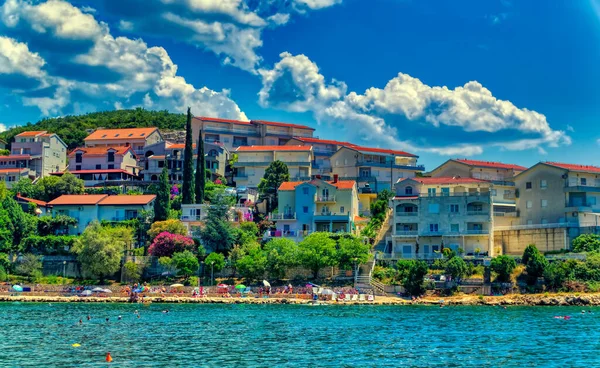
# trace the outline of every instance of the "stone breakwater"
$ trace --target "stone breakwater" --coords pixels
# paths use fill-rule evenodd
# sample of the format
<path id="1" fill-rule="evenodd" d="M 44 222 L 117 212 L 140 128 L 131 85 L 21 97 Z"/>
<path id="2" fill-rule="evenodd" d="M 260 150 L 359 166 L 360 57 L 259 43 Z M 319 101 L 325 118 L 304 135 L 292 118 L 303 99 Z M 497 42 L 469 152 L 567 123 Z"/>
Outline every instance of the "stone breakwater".
<path id="1" fill-rule="evenodd" d="M 469 306 L 594 306 L 600 306 L 600 294 L 585 294 L 577 295 L 573 294 L 525 295 L 514 294 L 503 296 L 481 296 L 461 295 L 449 297 L 426 297 L 412 301 L 397 297 L 383 296 L 377 296 L 374 301 L 348 301 L 344 302 L 326 301 L 319 301 L 318 304 L 347 305 L 435 305 L 458 306 L 462 305 Z M 313 300 L 290 298 L 227 298 L 215 297 L 195 298 L 183 296 L 167 296 L 163 297 L 145 297 L 144 302 L 157 303 L 221 304 L 287 304 L 292 305 L 313 304 Z M 0 295 L 0 302 L 21 302 L 54 303 L 68 302 L 73 303 L 128 303 L 129 298 L 116 296 L 106 297 L 92 297 L 54 296 Z"/>

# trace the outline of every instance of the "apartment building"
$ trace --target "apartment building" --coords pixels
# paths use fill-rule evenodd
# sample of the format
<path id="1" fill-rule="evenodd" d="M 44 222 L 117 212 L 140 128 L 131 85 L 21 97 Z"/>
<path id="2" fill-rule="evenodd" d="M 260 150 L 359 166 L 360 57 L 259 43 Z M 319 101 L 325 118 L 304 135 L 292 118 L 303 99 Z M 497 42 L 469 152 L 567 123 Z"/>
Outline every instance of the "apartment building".
<path id="1" fill-rule="evenodd" d="M 9 156 L 4 156 L 0 163 L 14 161 L 15 168 L 28 168 L 30 171 L 29 176 L 36 177 L 43 177 L 55 172 L 59 172 L 64 170 L 66 166 L 67 145 L 56 134 L 45 131 L 26 131 L 15 136 L 15 140 L 11 146 L 11 152 Z"/>
<path id="2" fill-rule="evenodd" d="M 13 185 L 21 179 L 26 178 L 31 178 L 30 174 L 30 170 L 26 168 L 0 168 L 0 181 L 5 182 L 6 187 L 10 189 Z M 1 161 L 1 156 L 0 159 Z"/>
<path id="3" fill-rule="evenodd" d="M 173 143 L 164 141 L 146 148 L 146 161 L 144 164 L 144 169 L 143 180 L 157 181 L 166 162 L 169 173 L 169 180 L 176 181 L 182 181 L 183 177 L 183 172 L 185 145 L 184 143 Z M 213 181 L 216 178 L 225 176 L 225 170 L 229 156 L 229 153 L 223 144 L 217 142 L 209 143 L 204 142 L 205 161 L 206 169 L 211 171 Z M 193 164 L 195 170 L 198 151 L 196 144 L 193 144 L 194 160 Z"/>
<path id="4" fill-rule="evenodd" d="M 142 211 L 149 211 L 153 209 L 155 199 L 156 195 L 110 195 L 102 194 L 100 195 L 63 195 L 49 202 L 48 206 L 52 207 L 52 216 L 63 215 L 73 217 L 78 221 L 77 225 L 69 227 L 69 235 L 80 235 L 92 221 L 123 221 L 138 218 Z"/>
<path id="5" fill-rule="evenodd" d="M 488 161 L 461 159 L 450 159 L 430 172 L 427 176 L 438 177 L 464 177 L 485 180 L 493 184 L 491 191 L 491 195 L 493 206 L 494 221 L 496 226 L 508 226 L 513 223 L 517 215 L 516 208 L 515 183 L 515 176 L 528 169 L 519 165 Z"/>
<path id="6" fill-rule="evenodd" d="M 391 201 L 393 212 L 392 241 L 391 248 L 386 249 L 384 256 L 390 259 L 418 258 L 423 259 L 439 258 L 441 250 L 446 247 L 456 251 L 463 250 L 465 255 L 486 255 L 493 256 L 493 225 L 491 191 L 494 185 L 486 180 L 464 177 L 416 177 L 401 179 L 395 185 L 395 196 Z"/>
<path id="7" fill-rule="evenodd" d="M 139 174 L 140 169 L 137 164 L 137 157 L 132 147 L 128 146 L 104 147 L 106 146 L 97 146 L 93 147 L 83 147 L 77 148 L 70 152 L 68 156 L 69 162 L 68 168 L 71 173 L 84 181 L 85 187 L 92 187 L 98 185 L 102 185 L 107 181 L 129 181 L 136 180 Z M 63 172 L 58 172 L 51 175 L 63 176 Z"/>
<path id="8" fill-rule="evenodd" d="M 210 143 L 215 142 L 222 143 L 226 149 L 232 152 L 240 146 L 263 145 L 285 145 L 293 136 L 308 137 L 312 137 L 314 129 L 308 126 L 259 120 L 245 121 L 205 117 L 193 118 L 192 125 L 194 137 L 198 136 L 200 129 L 205 141 Z"/>
<path id="9" fill-rule="evenodd" d="M 540 227 L 555 226 L 565 226 L 577 227 L 600 226 L 600 167 L 556 162 L 541 162 L 516 176 L 515 181 L 517 193 L 516 207 L 520 217 L 511 225 L 518 226 Z"/>
<path id="10" fill-rule="evenodd" d="M 290 179 L 295 181 L 310 180 L 312 174 L 311 167 L 313 159 L 313 152 L 311 146 L 297 146 L 285 145 L 283 146 L 241 146 L 237 148 L 235 152 L 238 157 L 237 161 L 234 165 L 234 180 L 238 187 L 243 186 L 253 188 L 257 188 L 260 181 L 264 176 L 265 171 L 272 162 L 278 160 L 284 162 L 287 166 L 289 171 Z"/>
<path id="11" fill-rule="evenodd" d="M 377 193 L 385 189 L 393 189 L 393 184 L 400 179 L 415 177 L 416 173 L 424 171 L 424 166 L 417 164 L 418 156 L 402 151 L 374 148 L 366 147 L 354 145 L 340 147 L 330 158 L 332 169 L 332 174 L 337 175 L 341 179 L 347 179 L 356 180 L 361 190 L 367 186 L 369 192 Z"/>
<path id="12" fill-rule="evenodd" d="M 302 145 L 311 146 L 313 150 L 314 159 L 312 163 L 312 171 L 313 175 L 321 175 L 323 179 L 329 180 L 332 176 L 332 172 L 331 157 L 340 149 L 345 146 L 354 146 L 348 142 L 344 142 L 332 140 L 326 140 L 309 137 L 294 137 L 287 142 L 287 145 Z"/>
<path id="13" fill-rule="evenodd" d="M 276 221 L 276 230 L 267 233 L 265 237 L 302 237 L 314 231 L 343 232 L 356 232 L 356 222 L 364 221 L 358 215 L 358 192 L 356 182 L 351 180 L 339 181 L 335 176 L 333 181 L 326 181 L 319 179 L 304 181 L 284 182 L 278 189 L 278 213 L 273 213 L 269 215 L 270 220 Z"/>
<path id="14" fill-rule="evenodd" d="M 188 230 L 188 236 L 194 236 L 195 231 L 199 230 L 208 216 L 210 204 L 182 204 L 181 207 L 182 213 L 181 220 Z M 242 204 L 237 204 L 231 207 L 228 213 L 228 220 L 234 224 L 238 224 L 242 222 L 253 221 L 254 217 L 252 209 Z"/>
<path id="15" fill-rule="evenodd" d="M 145 128 L 134 128 L 112 129 L 99 129 L 87 136 L 84 140 L 86 147 L 106 147 L 127 146 L 132 147 L 137 156 L 143 159 L 145 151 L 145 147 L 163 141 L 162 136 L 157 127 L 147 127 Z"/>

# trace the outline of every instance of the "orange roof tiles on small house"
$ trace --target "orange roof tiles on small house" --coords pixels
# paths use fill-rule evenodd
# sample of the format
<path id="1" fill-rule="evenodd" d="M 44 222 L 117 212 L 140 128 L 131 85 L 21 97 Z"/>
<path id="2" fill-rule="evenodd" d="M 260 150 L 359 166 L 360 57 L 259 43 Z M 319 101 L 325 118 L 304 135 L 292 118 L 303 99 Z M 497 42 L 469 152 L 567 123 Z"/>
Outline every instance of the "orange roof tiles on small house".
<path id="1" fill-rule="evenodd" d="M 352 180 L 342 180 L 337 182 L 331 181 L 322 181 L 334 186 L 338 189 L 352 189 L 356 185 L 356 181 Z M 315 179 L 310 181 L 288 182 L 283 182 L 277 190 L 289 191 L 294 190 L 297 186 L 305 183 L 311 184 L 320 179 Z"/>
<path id="2" fill-rule="evenodd" d="M 483 167 L 495 168 L 500 169 L 511 169 L 517 171 L 524 171 L 528 168 L 518 165 L 514 164 L 507 164 L 499 162 L 483 161 L 478 160 L 460 159 L 454 159 L 454 161 L 468 165 L 472 166 Z"/>
<path id="3" fill-rule="evenodd" d="M 156 195 L 111 195 L 104 199 L 98 204 L 102 206 L 107 205 L 113 205 L 111 206 L 120 205 L 146 205 L 153 201 L 156 197 Z"/>
<path id="4" fill-rule="evenodd" d="M 97 204 L 109 195 L 103 194 L 99 194 L 97 195 L 63 195 L 47 203 L 52 206 L 69 205 L 93 205 Z"/>
<path id="5" fill-rule="evenodd" d="M 100 146 L 98 147 L 80 147 L 76 148 L 69 153 L 68 157 L 75 157 L 77 152 L 82 152 L 84 157 L 99 156 L 104 156 L 111 150 L 115 151 L 115 154 L 119 155 L 123 155 L 129 151 L 131 151 L 135 156 L 135 153 L 132 148 L 127 146 L 105 147 Z"/>
<path id="6" fill-rule="evenodd" d="M 27 202 L 35 203 L 36 205 L 44 207 L 48 206 L 48 203 L 44 201 L 34 199 L 21 196 L 20 194 L 17 194 L 16 197 L 17 200 L 21 200 Z"/>
<path id="7" fill-rule="evenodd" d="M 168 149 L 183 149 L 185 148 L 185 144 L 183 143 L 174 143 L 176 144 L 171 144 L 166 147 Z M 192 144 L 192 148 L 194 149 L 196 148 L 196 144 Z"/>
<path id="8" fill-rule="evenodd" d="M 22 173 L 23 171 L 27 171 L 30 169 L 24 168 L 9 168 L 5 169 L 0 169 L 0 174 L 7 174 L 18 173 Z"/>
<path id="9" fill-rule="evenodd" d="M 278 189 L 279 190 L 286 191 L 290 191 L 295 190 L 295 188 L 299 185 L 305 183 L 300 181 L 301 182 L 283 182 Z"/>
<path id="10" fill-rule="evenodd" d="M 571 171 L 585 172 L 592 173 L 600 173 L 600 167 L 589 165 L 569 164 L 565 163 L 553 162 L 544 162 L 544 164 L 564 169 Z"/>
<path id="11" fill-rule="evenodd" d="M 46 134 L 48 132 L 46 131 L 26 131 L 14 136 L 17 137 L 34 137 Z"/>
<path id="12" fill-rule="evenodd" d="M 116 140 L 139 139 L 144 139 L 159 129 L 155 127 L 147 127 L 145 128 L 134 128 L 112 129 L 99 129 L 95 131 L 86 137 L 83 141 L 100 140 Z"/>
<path id="13" fill-rule="evenodd" d="M 241 146 L 237 148 L 236 152 L 254 152 L 277 151 L 311 151 L 313 147 L 309 146 L 294 145 L 286 146 L 288 145 L 280 146 L 276 146 L 263 145 L 259 146 Z"/>
<path id="14" fill-rule="evenodd" d="M 294 128 L 303 129 L 316 130 L 313 128 L 308 126 L 295 124 L 276 122 L 260 120 L 251 120 L 251 123 L 259 125 L 277 126 L 280 127 L 290 127 Z"/>
<path id="15" fill-rule="evenodd" d="M 429 185 L 454 184 L 484 183 L 489 184 L 489 182 L 485 180 L 476 179 L 468 177 L 415 177 L 411 178 L 405 178 L 398 181 L 398 182 L 402 182 L 408 180 L 416 181 L 422 184 Z"/>

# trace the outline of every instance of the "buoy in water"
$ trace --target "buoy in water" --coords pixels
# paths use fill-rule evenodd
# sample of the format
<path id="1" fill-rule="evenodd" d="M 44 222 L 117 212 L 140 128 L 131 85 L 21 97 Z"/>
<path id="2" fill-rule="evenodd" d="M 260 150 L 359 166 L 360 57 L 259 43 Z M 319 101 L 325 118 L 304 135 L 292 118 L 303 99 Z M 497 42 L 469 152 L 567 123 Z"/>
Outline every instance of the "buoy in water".
<path id="1" fill-rule="evenodd" d="M 72 343 L 72 347 L 78 347 L 82 346 L 78 343 L 74 343 L 73 345 Z"/>
<path id="2" fill-rule="evenodd" d="M 106 355 L 106 362 L 112 362 L 113 360 L 112 356 L 111 356 L 110 352 L 107 352 Z"/>

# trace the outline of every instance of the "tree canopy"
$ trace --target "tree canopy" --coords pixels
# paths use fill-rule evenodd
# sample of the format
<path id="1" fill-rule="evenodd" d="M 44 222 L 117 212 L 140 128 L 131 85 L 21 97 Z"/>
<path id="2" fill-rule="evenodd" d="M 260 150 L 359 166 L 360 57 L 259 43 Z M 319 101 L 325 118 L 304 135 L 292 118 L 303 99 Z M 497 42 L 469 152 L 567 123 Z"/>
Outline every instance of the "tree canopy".
<path id="1" fill-rule="evenodd" d="M 260 194 L 260 199 L 268 199 L 267 212 L 268 212 L 277 207 L 278 204 L 277 191 L 280 185 L 284 182 L 290 181 L 290 177 L 288 167 L 283 161 L 275 160 L 268 166 L 263 177 L 258 185 L 258 190 Z"/>
<path id="2" fill-rule="evenodd" d="M 596 251 L 600 250 L 600 235 L 594 234 L 582 234 L 575 238 L 572 242 L 572 248 L 574 252 L 589 252 Z"/>
<path id="3" fill-rule="evenodd" d="M 328 266 L 332 266 L 336 264 L 336 242 L 332 239 L 330 237 L 328 233 L 315 232 L 307 236 L 303 241 L 299 243 L 299 259 L 301 265 L 312 271 L 314 279 L 318 277 L 318 273 L 321 268 Z"/>
<path id="4" fill-rule="evenodd" d="M 155 202 L 154 209 L 155 221 L 164 221 L 168 219 L 171 206 L 170 205 L 170 189 L 168 178 L 168 171 L 166 162 L 159 177 L 159 182 L 158 189 L 156 194 L 157 196 Z"/>
<path id="5" fill-rule="evenodd" d="M 148 250 L 149 254 L 156 257 L 172 257 L 174 253 L 186 251 L 194 251 L 196 247 L 194 242 L 191 238 L 177 234 L 172 234 L 165 231 L 158 234 L 154 239 Z"/>
<path id="6" fill-rule="evenodd" d="M 187 114 L 184 156 L 183 171 L 182 194 L 182 204 L 190 204 L 194 203 L 195 191 L 194 183 L 193 150 L 192 123 L 192 117 L 191 110 L 188 106 Z"/>
<path id="7" fill-rule="evenodd" d="M 188 231 L 187 227 L 183 223 L 183 222 L 177 219 L 170 219 L 163 221 L 157 221 L 153 223 L 148 231 L 148 236 L 150 241 L 154 240 L 160 233 L 165 232 L 186 236 L 188 235 Z"/>

